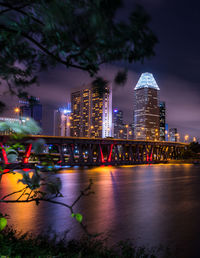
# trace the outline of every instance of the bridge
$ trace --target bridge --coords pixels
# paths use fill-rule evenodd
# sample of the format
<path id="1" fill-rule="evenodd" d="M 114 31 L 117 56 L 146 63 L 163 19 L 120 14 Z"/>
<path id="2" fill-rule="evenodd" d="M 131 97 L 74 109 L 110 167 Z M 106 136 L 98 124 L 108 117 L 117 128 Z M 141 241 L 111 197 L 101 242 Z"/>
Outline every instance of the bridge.
<path id="1" fill-rule="evenodd" d="M 182 158 L 183 151 L 187 148 L 188 144 L 179 142 L 152 141 L 115 139 L 111 138 L 90 138 L 68 137 L 37 135 L 35 136 L 31 136 L 24 138 L 22 142 L 26 147 L 26 151 L 21 154 L 21 158 L 15 163 L 15 167 L 28 167 L 32 164 L 41 164 L 50 157 L 52 163 L 62 166 L 88 166 L 111 165 L 127 165 L 142 164 L 166 162 L 169 160 L 178 159 Z M 5 168 L 13 165 L 8 163 L 6 152 L 4 148 L 6 145 L 10 137 L 5 135 L 0 135 L 0 144 L 1 148 L 0 153 L 0 162 Z M 46 144 L 44 152 L 36 155 L 37 159 L 34 160 L 34 151 L 32 151 L 32 146 L 37 139 L 44 139 Z"/>

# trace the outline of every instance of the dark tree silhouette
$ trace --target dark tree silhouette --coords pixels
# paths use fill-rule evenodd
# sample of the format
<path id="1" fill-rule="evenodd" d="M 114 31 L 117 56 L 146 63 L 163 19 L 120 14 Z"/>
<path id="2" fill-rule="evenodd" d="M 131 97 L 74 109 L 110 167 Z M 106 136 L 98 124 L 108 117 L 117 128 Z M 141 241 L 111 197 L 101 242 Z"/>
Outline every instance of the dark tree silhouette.
<path id="1" fill-rule="evenodd" d="M 16 94 L 20 97 L 24 96 L 24 88 L 32 84 L 37 82 L 37 74 L 41 71 L 58 64 L 62 64 L 67 68 L 71 67 L 87 71 L 92 77 L 97 73 L 101 64 L 110 62 L 123 60 L 128 62 L 141 61 L 154 55 L 154 47 L 157 41 L 156 37 L 148 26 L 150 19 L 142 7 L 137 5 L 126 22 L 118 21 L 116 14 L 118 10 L 122 7 L 122 0 L 51 0 L 47 1 L 43 0 L 0 0 L 0 45 L 1 49 L 0 56 L 0 82 L 6 82 L 11 93 Z M 115 80 L 118 81 L 123 78 L 122 74 Z"/>

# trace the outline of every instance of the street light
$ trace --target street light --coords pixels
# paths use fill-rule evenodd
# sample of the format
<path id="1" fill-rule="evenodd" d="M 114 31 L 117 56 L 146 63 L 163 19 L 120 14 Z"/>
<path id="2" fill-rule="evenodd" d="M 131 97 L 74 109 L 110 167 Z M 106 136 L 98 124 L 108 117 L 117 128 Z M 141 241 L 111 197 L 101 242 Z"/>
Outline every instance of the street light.
<path id="1" fill-rule="evenodd" d="M 21 112 L 20 111 L 20 110 L 17 106 L 15 109 L 14 107 L 14 112 L 17 113 Z"/>
<path id="2" fill-rule="evenodd" d="M 15 107 L 14 110 L 15 113 L 17 118 L 19 119 L 20 112 L 20 108 L 19 107 Z"/>

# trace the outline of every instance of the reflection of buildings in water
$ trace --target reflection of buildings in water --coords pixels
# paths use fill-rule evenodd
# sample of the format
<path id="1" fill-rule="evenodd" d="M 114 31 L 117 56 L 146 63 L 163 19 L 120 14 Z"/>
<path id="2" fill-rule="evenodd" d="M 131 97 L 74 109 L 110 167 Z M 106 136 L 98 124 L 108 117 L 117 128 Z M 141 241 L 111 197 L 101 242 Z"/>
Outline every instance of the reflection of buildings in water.
<path id="1" fill-rule="evenodd" d="M 94 191 L 94 195 L 90 196 L 90 200 L 85 200 L 84 202 L 88 207 L 87 219 L 89 227 L 95 233 L 102 233 L 106 234 L 111 232 L 113 228 L 113 223 L 115 223 L 115 219 L 116 214 L 115 207 L 115 201 L 113 193 L 113 184 L 111 181 L 110 171 L 115 171 L 115 167 L 108 167 L 103 166 L 95 168 L 90 170 L 91 178 L 95 178 L 94 179 L 92 190 Z"/>

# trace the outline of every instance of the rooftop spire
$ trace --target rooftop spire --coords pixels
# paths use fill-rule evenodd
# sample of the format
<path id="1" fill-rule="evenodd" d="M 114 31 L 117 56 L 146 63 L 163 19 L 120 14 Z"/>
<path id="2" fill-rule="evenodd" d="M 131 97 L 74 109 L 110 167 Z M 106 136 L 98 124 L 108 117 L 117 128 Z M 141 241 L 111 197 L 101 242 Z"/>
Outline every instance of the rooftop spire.
<path id="1" fill-rule="evenodd" d="M 145 72 L 147 73 L 142 73 L 139 79 L 139 81 L 138 81 L 134 90 L 137 90 L 143 88 L 150 88 L 158 90 L 160 90 L 154 78 L 152 73 L 151 73 Z"/>

